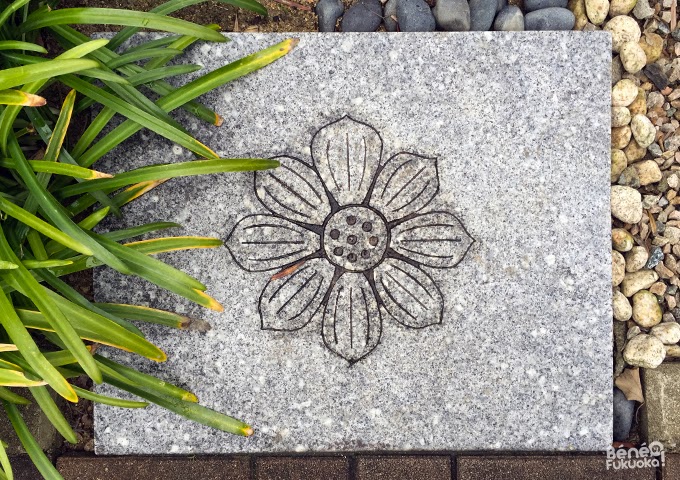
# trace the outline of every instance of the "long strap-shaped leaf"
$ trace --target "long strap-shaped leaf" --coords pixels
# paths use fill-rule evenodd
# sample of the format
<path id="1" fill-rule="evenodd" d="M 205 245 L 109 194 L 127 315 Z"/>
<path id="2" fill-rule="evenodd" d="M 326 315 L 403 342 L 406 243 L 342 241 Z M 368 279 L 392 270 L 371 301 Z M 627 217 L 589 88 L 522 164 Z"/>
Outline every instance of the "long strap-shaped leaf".
<path id="1" fill-rule="evenodd" d="M 88 180 L 100 178 L 112 178 L 112 175 L 94 170 L 84 168 L 77 165 L 67 164 L 55 162 L 49 162 L 42 160 L 28 160 L 29 164 L 34 172 L 42 172 L 59 175 Z M 0 167 L 12 169 L 16 169 L 16 162 L 10 158 L 0 158 Z"/>
<path id="2" fill-rule="evenodd" d="M 7 150 L 7 140 L 10 136 L 14 122 L 22 107 L 18 106 L 11 106 L 5 108 L 0 117 L 0 151 L 6 154 Z M 86 55 L 102 47 L 109 42 L 105 39 L 88 41 L 86 36 L 85 41 L 81 42 L 77 45 L 56 57 L 54 60 L 77 59 Z M 35 94 L 43 87 L 47 80 L 46 79 L 40 80 L 31 79 L 31 83 L 27 83 L 23 88 L 24 92 Z"/>
<path id="3" fill-rule="evenodd" d="M 126 117 L 131 121 L 137 124 L 140 128 L 143 126 L 169 139 L 190 150 L 200 156 L 207 158 L 218 158 L 217 154 L 194 138 L 150 114 L 138 108 L 123 101 L 118 97 L 109 93 L 98 87 L 94 86 L 79 78 L 71 75 L 62 76 L 63 83 L 94 99 L 98 102 L 110 108 L 116 112 Z"/>
<path id="4" fill-rule="evenodd" d="M 51 386 L 55 391 L 68 400 L 73 402 L 77 402 L 78 397 L 68 383 L 58 371 L 45 358 L 39 349 L 19 318 L 13 306 L 5 295 L 4 292 L 0 291 L 0 322 L 7 332 L 12 342 L 18 346 L 23 356 L 37 374 Z"/>
<path id="5" fill-rule="evenodd" d="M 219 68 L 183 86 L 163 97 L 156 102 L 163 110 L 169 112 L 189 101 L 219 86 L 246 75 L 271 63 L 290 52 L 299 41 L 296 39 L 289 39 L 275 45 Z M 77 159 L 80 165 L 88 167 L 106 153 L 136 132 L 141 129 L 140 125 L 131 120 L 126 120 L 81 156 Z"/>
<path id="6" fill-rule="evenodd" d="M 172 13 L 188 6 L 204 3 L 207 0 L 170 0 L 170 1 L 160 5 L 150 10 L 153 13 L 164 15 Z M 217 0 L 217 2 L 231 4 L 237 7 L 247 9 L 264 16 L 267 16 L 268 12 L 261 4 L 253 0 Z M 140 28 L 132 27 L 125 27 L 114 36 L 111 40 L 111 49 L 115 49 L 137 32 Z"/>
<path id="7" fill-rule="evenodd" d="M 52 78 L 58 76 L 68 74 L 82 70 L 100 67 L 99 63 L 93 60 L 85 59 L 75 59 L 59 60 L 55 59 L 48 62 L 39 63 L 5 69 L 0 71 L 0 90 L 7 89 L 33 82 Z"/>
<path id="8" fill-rule="evenodd" d="M 215 160 L 201 160 L 169 164 L 163 164 L 144 167 L 118 174 L 114 178 L 94 180 L 68 186 L 55 193 L 61 197 L 68 197 L 96 190 L 101 190 L 111 188 L 118 188 L 145 181 L 159 180 L 187 176 L 244 171 L 256 171 L 277 168 L 280 164 L 277 160 L 267 159 L 217 159 Z"/>
<path id="9" fill-rule="evenodd" d="M 18 173 L 28 188 L 36 197 L 43 211 L 56 226 L 69 236 L 86 246 L 98 258 L 113 268 L 123 273 L 129 273 L 127 265 L 97 242 L 93 240 L 69 218 L 64 214 L 62 207 L 54 198 L 38 181 L 23 153 L 15 137 L 11 136 L 8 146 L 11 156 L 16 163 Z"/>
<path id="10" fill-rule="evenodd" d="M 48 53 L 46 49 L 43 47 L 34 43 L 14 40 L 0 40 L 0 50 L 21 50 L 37 52 L 42 53 Z"/>
<path id="11" fill-rule="evenodd" d="M 29 430 L 20 413 L 17 406 L 2 400 L 6 413 L 21 443 L 36 467 L 45 480 L 63 480 L 63 478 L 49 460 Z"/>
<path id="12" fill-rule="evenodd" d="M 54 25 L 81 24 L 103 24 L 127 26 L 160 30 L 183 35 L 189 35 L 205 40 L 217 42 L 224 42 L 225 38 L 219 33 L 199 25 L 183 20 L 153 13 L 118 9 L 100 8 L 67 8 L 50 11 L 42 11 L 31 14 L 19 27 L 19 33 L 23 33 Z"/>
<path id="13" fill-rule="evenodd" d="M 5 105 L 27 106 L 34 107 L 45 105 L 46 101 L 43 97 L 17 90 L 8 89 L 0 91 L 0 104 Z"/>
<path id="14" fill-rule="evenodd" d="M 52 398 L 47 388 L 45 387 L 36 387 L 30 389 L 30 391 L 43 413 L 55 428 L 70 444 L 77 444 L 77 438 L 75 433 L 57 405 Z"/>
<path id="15" fill-rule="evenodd" d="M 9 270 L 0 274 L 7 283 L 31 300 L 43 315 L 51 327 L 59 336 L 67 347 L 72 352 L 87 374 L 97 383 L 101 383 L 102 377 L 90 353 L 85 346 L 62 310 L 63 306 L 57 307 L 55 301 L 47 294 L 47 290 L 34 278 L 22 264 L 11 249 L 1 229 L 0 231 L 0 257 L 18 264 L 19 268 L 15 270 Z"/>

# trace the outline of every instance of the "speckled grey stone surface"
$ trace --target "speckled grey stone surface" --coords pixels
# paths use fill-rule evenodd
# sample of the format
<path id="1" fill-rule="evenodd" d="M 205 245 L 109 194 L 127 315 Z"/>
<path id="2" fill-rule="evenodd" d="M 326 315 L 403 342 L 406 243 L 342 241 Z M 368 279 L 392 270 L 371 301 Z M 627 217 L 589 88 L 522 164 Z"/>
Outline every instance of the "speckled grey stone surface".
<path id="1" fill-rule="evenodd" d="M 180 114 L 192 132 L 224 156 L 288 156 L 274 175 L 242 173 L 170 181 L 140 199 L 119 225 L 135 225 L 154 220 L 177 221 L 186 227 L 175 234 L 218 236 L 228 242 L 225 248 L 166 254 L 163 258 L 200 279 L 226 308 L 223 314 L 208 312 L 143 282 L 100 269 L 96 270 L 97 300 L 137 303 L 182 312 L 211 322 L 208 333 L 144 326 L 147 335 L 170 355 L 162 366 L 109 349 L 105 353 L 194 391 L 203 404 L 250 422 L 257 434 L 247 439 L 213 431 L 158 408 L 128 410 L 95 406 L 96 451 L 101 454 L 134 454 L 366 450 L 603 450 L 612 440 L 609 172 L 610 38 L 605 33 L 558 32 L 528 33 L 475 33 L 299 35 L 301 43 L 288 57 L 202 98 L 225 118 L 222 128 L 205 126 Z M 97 167 L 111 173 L 131 166 L 188 159 L 189 153 L 148 133 L 140 133 Z M 184 60 L 213 68 L 282 39 L 283 35 L 235 34 L 229 44 L 196 46 Z M 269 281 L 274 273 L 305 255 L 305 263 L 282 279 Z M 121 395 L 109 387 L 100 387 L 102 393 Z"/>

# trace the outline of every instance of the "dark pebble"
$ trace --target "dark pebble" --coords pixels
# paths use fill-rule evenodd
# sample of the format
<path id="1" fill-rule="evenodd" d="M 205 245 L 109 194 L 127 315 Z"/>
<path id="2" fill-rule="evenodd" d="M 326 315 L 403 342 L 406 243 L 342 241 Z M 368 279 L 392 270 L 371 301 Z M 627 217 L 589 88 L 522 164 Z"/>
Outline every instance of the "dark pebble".
<path id="1" fill-rule="evenodd" d="M 557 7 L 566 8 L 569 0 L 525 0 L 524 3 L 525 11 L 528 12 L 553 7 Z"/>
<path id="2" fill-rule="evenodd" d="M 552 7 L 530 12 L 525 15 L 525 30 L 530 31 L 553 31 L 570 30 L 574 27 L 575 21 L 575 16 L 571 11 L 565 8 L 555 7 Z"/>
<path id="3" fill-rule="evenodd" d="M 398 0 L 389 0 L 385 3 L 384 10 L 384 19 L 383 19 L 386 31 L 391 32 L 396 32 L 398 25 L 396 20 L 397 16 L 397 6 Z"/>
<path id="4" fill-rule="evenodd" d="M 677 27 L 671 34 L 671 35 L 676 41 L 680 41 L 680 27 Z"/>
<path id="5" fill-rule="evenodd" d="M 524 31 L 524 16 L 519 7 L 512 5 L 508 5 L 501 10 L 497 15 L 494 24 L 494 30 L 499 31 Z"/>
<path id="6" fill-rule="evenodd" d="M 653 63 L 644 68 L 643 71 L 644 73 L 655 86 L 660 90 L 664 90 L 668 85 L 668 79 L 663 70 L 658 64 Z"/>
<path id="7" fill-rule="evenodd" d="M 491 29 L 498 6 L 498 0 L 469 0 L 470 18 L 470 31 L 487 31 Z"/>
<path id="8" fill-rule="evenodd" d="M 341 27 L 343 32 L 375 32 L 382 22 L 382 6 L 380 0 L 361 0 L 346 11 L 341 22 Z"/>
<path id="9" fill-rule="evenodd" d="M 614 415 L 613 424 L 613 441 L 624 441 L 628 439 L 633 420 L 635 409 L 635 401 L 628 400 L 620 389 L 614 387 L 613 404 L 613 411 Z"/>
<path id="10" fill-rule="evenodd" d="M 662 250 L 659 246 L 654 246 L 651 251 L 647 262 L 644 268 L 648 269 L 652 269 L 656 267 L 664 258 L 664 254 Z"/>
<path id="11" fill-rule="evenodd" d="M 319 32 L 334 32 L 337 20 L 344 13 L 344 6 L 341 0 L 319 0 L 315 8 L 315 11 L 318 17 L 319 27 Z"/>
<path id="12" fill-rule="evenodd" d="M 436 24 L 435 19 L 429 6 L 424 0 L 397 0 L 397 17 L 400 31 L 407 32 L 427 32 L 434 31 Z"/>
<path id="13" fill-rule="evenodd" d="M 470 8 L 467 0 L 437 0 L 435 6 L 432 10 L 436 20 L 437 25 L 443 30 L 448 31 L 470 31 Z"/>

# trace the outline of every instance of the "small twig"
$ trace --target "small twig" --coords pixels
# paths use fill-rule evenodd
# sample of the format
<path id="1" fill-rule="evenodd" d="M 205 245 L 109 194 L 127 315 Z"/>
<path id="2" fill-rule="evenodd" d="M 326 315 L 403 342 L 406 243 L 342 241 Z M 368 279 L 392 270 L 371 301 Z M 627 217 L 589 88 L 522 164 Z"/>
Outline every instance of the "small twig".
<path id="1" fill-rule="evenodd" d="M 676 13 L 677 9 L 677 1 L 679 0 L 673 0 L 672 4 L 671 5 L 671 20 L 670 27 L 671 31 L 674 31 L 676 27 L 677 23 L 677 17 Z"/>
<path id="2" fill-rule="evenodd" d="M 297 3 L 293 1 L 289 0 L 273 0 L 274 2 L 282 4 L 291 7 L 306 11 L 312 11 L 311 7 Z"/>

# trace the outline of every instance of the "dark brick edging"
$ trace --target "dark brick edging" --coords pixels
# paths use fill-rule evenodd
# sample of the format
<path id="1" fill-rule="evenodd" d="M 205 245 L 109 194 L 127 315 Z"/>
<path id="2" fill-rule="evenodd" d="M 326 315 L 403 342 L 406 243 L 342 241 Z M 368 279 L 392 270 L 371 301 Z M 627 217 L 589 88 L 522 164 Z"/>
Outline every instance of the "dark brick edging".
<path id="1" fill-rule="evenodd" d="M 320 455 L 307 454 L 204 456 L 136 456 L 114 457 L 87 455 L 68 455 L 57 458 L 57 465 L 65 480 L 316 480 L 659 480 L 680 480 L 680 454 L 666 456 L 666 466 L 662 469 L 607 470 L 605 453 L 580 453 L 560 454 L 541 452 L 416 452 L 401 453 L 361 452 L 355 453 Z M 34 472 L 16 472 L 17 480 L 35 480 L 40 477 Z M 28 465 L 25 458 L 18 457 L 24 466 Z"/>

